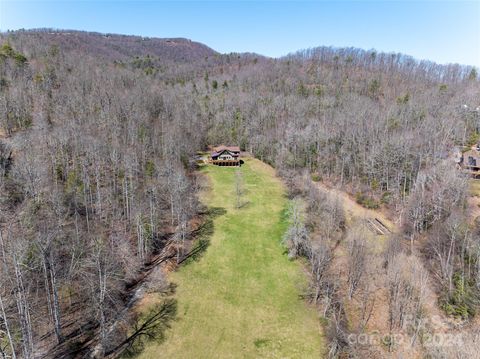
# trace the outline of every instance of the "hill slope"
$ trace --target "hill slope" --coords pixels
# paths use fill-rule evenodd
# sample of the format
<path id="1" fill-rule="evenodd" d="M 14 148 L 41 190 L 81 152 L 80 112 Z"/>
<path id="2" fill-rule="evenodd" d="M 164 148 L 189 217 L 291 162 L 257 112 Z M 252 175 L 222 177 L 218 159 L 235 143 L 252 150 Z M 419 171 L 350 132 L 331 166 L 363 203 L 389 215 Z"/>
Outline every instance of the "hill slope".
<path id="1" fill-rule="evenodd" d="M 31 41 L 48 46 L 57 45 L 64 51 L 69 51 L 76 52 L 83 55 L 87 54 L 112 61 L 115 60 L 120 61 L 137 56 L 141 57 L 149 55 L 158 57 L 164 60 L 184 62 L 193 62 L 207 57 L 214 56 L 218 53 L 206 45 L 183 38 L 154 38 L 128 35 L 106 34 L 78 31 L 41 29 L 43 30 L 20 31 L 8 34 L 9 37 L 21 36 L 22 40 L 26 46 L 22 46 L 26 52 L 33 47 L 24 42 Z"/>

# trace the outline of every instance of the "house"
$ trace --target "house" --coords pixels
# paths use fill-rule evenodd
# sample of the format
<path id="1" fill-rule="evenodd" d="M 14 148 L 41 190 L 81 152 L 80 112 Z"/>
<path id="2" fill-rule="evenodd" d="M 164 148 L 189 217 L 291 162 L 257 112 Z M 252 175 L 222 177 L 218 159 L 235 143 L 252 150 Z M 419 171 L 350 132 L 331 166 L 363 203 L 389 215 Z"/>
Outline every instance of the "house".
<path id="1" fill-rule="evenodd" d="M 480 176 L 480 152 L 477 147 L 476 147 L 463 153 L 463 155 L 460 161 L 460 165 L 464 168 L 465 172 L 474 176 L 475 177 Z"/>
<path id="2" fill-rule="evenodd" d="M 216 165 L 223 166 L 238 166 L 241 164 L 240 155 L 240 148 L 237 146 L 228 146 L 220 145 L 222 146 L 214 147 L 211 153 L 211 160 L 210 162 Z"/>

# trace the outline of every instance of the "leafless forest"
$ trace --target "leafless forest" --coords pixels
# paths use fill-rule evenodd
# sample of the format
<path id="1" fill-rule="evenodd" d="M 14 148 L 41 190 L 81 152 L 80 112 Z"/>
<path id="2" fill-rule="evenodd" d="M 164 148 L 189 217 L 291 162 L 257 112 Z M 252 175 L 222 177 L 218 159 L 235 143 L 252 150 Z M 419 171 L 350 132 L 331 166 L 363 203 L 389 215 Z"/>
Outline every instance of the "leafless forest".
<path id="1" fill-rule="evenodd" d="M 173 248 L 176 263 L 187 255 L 199 219 L 206 210 L 195 198 L 201 184 L 195 171 L 194 154 L 212 144 L 235 144 L 275 167 L 288 186 L 291 196 L 306 199 L 309 214 L 304 221 L 297 217 L 285 236 L 290 258 L 306 257 L 312 281 L 305 299 L 315 304 L 326 319 L 325 332 L 330 357 L 383 357 L 382 345 L 364 346 L 348 341 L 348 333 L 363 333 L 380 301 L 384 300 L 389 336 L 383 346 L 393 347 L 394 333 L 406 333 L 416 354 L 439 358 L 477 358 L 480 301 L 480 225 L 468 212 L 469 179 L 456 168 L 451 156 L 454 146 L 471 146 L 480 139 L 480 83 L 476 69 L 458 65 L 440 65 L 403 55 L 348 48 L 318 47 L 275 59 L 249 54 L 220 54 L 201 44 L 182 39 L 158 39 L 45 29 L 0 34 L 0 358 L 70 357 L 115 355 L 136 340 L 126 335 L 132 332 L 113 325 L 132 298 L 133 289 L 167 247 Z M 339 185 L 366 208 L 381 208 L 395 219 L 399 227 L 380 254 L 370 249 L 362 226 L 346 233 L 345 214 L 335 197 L 318 190 L 311 180 Z M 422 345 L 425 317 L 440 316 L 444 333 L 462 332 L 463 344 L 440 350 Z M 335 248 L 341 243 L 347 258 L 345 283 L 337 281 Z M 175 309 L 167 302 L 145 325 L 159 326 Z M 150 290 L 169 290 L 157 274 Z M 356 302 L 355 315 L 348 317 L 346 302 Z M 129 317 L 123 320 L 131 327 L 137 318 Z"/>

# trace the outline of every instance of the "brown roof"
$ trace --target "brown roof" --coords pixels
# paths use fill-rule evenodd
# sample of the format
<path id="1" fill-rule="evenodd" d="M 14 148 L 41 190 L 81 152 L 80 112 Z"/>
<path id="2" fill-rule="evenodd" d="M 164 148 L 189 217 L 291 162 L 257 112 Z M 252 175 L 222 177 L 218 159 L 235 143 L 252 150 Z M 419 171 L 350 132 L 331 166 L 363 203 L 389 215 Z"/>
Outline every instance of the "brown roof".
<path id="1" fill-rule="evenodd" d="M 480 153 L 478 151 L 474 150 L 469 150 L 463 153 L 464 158 L 465 157 L 469 157 L 470 156 L 475 158 L 479 158 L 480 157 Z"/>
<path id="2" fill-rule="evenodd" d="M 214 147 L 214 151 L 218 153 L 219 152 L 226 150 L 233 152 L 240 152 L 240 150 L 239 146 L 227 146 L 221 145 L 217 147 Z"/>

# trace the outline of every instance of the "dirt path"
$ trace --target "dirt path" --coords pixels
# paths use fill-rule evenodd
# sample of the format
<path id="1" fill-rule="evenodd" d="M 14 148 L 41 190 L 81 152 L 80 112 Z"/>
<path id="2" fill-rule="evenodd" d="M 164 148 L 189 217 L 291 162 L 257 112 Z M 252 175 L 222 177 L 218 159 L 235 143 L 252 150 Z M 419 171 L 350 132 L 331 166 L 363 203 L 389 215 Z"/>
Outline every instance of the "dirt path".
<path id="1" fill-rule="evenodd" d="M 337 196 L 342 203 L 347 217 L 347 222 L 350 221 L 350 222 L 356 218 L 361 218 L 365 219 L 372 218 L 378 218 L 390 231 L 395 232 L 399 231 L 395 223 L 385 216 L 385 214 L 378 210 L 368 209 L 362 206 L 355 201 L 350 195 L 343 191 L 339 189 L 329 187 L 324 184 L 320 182 L 316 182 L 317 187 L 321 190 Z"/>

